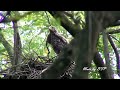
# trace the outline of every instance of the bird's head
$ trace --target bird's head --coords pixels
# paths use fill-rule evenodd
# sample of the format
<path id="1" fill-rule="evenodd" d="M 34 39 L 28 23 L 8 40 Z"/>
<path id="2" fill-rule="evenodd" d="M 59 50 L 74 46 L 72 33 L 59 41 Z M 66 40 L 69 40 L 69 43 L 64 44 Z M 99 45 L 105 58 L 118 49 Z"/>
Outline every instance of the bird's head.
<path id="1" fill-rule="evenodd" d="M 55 27 L 51 26 L 52 27 L 49 27 L 50 32 L 55 33 L 57 33 L 57 29 L 56 31 Z"/>

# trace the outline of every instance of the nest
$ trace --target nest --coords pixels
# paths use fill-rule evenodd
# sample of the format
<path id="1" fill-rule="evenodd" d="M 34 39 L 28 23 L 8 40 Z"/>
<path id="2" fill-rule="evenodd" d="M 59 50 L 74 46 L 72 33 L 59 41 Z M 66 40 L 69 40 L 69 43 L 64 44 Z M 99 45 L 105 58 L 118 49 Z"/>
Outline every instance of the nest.
<path id="1" fill-rule="evenodd" d="M 53 63 L 44 63 L 37 61 L 29 61 L 27 64 L 21 65 L 19 70 L 15 71 L 11 71 L 10 73 L 4 74 L 3 80 L 4 79 L 40 79 L 40 77 L 39 77 L 43 69 L 44 70 L 45 69 Z"/>
<path id="2" fill-rule="evenodd" d="M 5 76 L 1 79 L 41 79 L 41 75 L 42 71 L 48 67 L 49 66 L 53 64 L 53 61 L 52 63 L 50 62 L 44 63 L 37 61 L 32 61 L 32 60 L 27 63 L 28 64 L 21 65 L 19 70 L 14 72 L 12 71 L 9 73 L 3 75 Z M 66 70 L 65 74 L 64 72 L 60 77 L 57 78 L 60 79 L 70 79 L 72 77 L 71 73 L 73 70 L 74 64 L 70 65 L 71 66 L 67 69 L 69 70 Z"/>

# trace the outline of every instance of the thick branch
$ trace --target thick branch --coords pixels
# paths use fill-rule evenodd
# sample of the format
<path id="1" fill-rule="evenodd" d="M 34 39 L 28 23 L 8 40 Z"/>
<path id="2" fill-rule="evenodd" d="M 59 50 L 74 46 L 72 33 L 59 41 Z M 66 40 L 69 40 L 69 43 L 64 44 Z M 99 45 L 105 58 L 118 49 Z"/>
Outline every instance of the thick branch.
<path id="1" fill-rule="evenodd" d="M 0 22 L 1 23 L 8 23 L 15 20 L 18 21 L 22 18 L 24 18 L 26 16 L 31 14 L 32 12 L 33 14 L 33 11 L 29 11 L 31 12 L 28 12 L 24 14 L 17 17 L 18 16 L 14 17 L 10 16 L 11 17 L 6 17 L 4 21 Z"/>
<path id="2" fill-rule="evenodd" d="M 120 11 L 102 11 L 100 12 L 104 13 L 104 20 L 105 24 L 104 22 L 105 27 L 110 27 L 116 25 L 114 24 L 119 24 L 119 21 L 117 20 L 120 20 Z"/>
<path id="3" fill-rule="evenodd" d="M 108 42 L 107 35 L 105 31 L 103 31 L 103 39 L 104 51 L 104 55 L 106 63 L 106 64 L 108 71 L 109 74 L 112 79 L 113 72 L 112 71 L 112 69 L 110 63 L 109 55 Z"/>
<path id="4" fill-rule="evenodd" d="M 120 74 L 120 70 L 119 72 L 120 68 L 120 63 L 119 58 L 119 54 L 115 45 L 113 41 L 112 40 L 112 39 L 108 33 L 107 37 L 108 35 L 108 39 L 115 53 L 117 61 L 117 72 L 119 76 Z"/>
<path id="5" fill-rule="evenodd" d="M 92 60 L 96 51 L 96 47 L 98 38 L 100 31 L 103 31 L 104 30 L 103 21 L 104 17 L 103 13 L 99 12 L 91 12 L 92 14 L 92 24 L 91 28 L 92 28 L 91 36 L 91 40 L 90 40 L 92 45 L 91 46 L 91 53 L 89 53 L 89 37 L 88 39 L 89 34 L 89 30 L 84 30 L 86 31 L 81 33 L 83 34 L 78 34 L 78 36 L 76 40 L 77 45 L 76 43 L 73 48 L 75 47 L 74 52 L 76 53 L 72 56 L 74 56 L 76 65 L 75 69 L 73 73 L 73 78 L 78 79 L 87 79 L 88 77 L 88 70 L 84 71 L 83 70 L 84 67 L 86 67 L 90 68 Z M 90 23 L 85 23 L 88 24 L 89 24 Z M 91 57 L 91 58 L 88 57 L 92 56 Z M 88 26 L 90 25 L 86 25 Z"/>
<path id="6" fill-rule="evenodd" d="M 18 29 L 17 22 L 18 21 L 13 21 L 13 25 L 14 33 L 14 60 L 13 65 L 17 65 L 17 64 L 21 63 L 21 42 Z"/>
<path id="7" fill-rule="evenodd" d="M 103 63 L 102 57 L 100 56 L 99 52 L 96 50 L 96 53 L 95 52 L 94 58 L 93 60 L 95 64 L 98 69 L 99 67 L 105 67 L 104 63 Z M 92 22 L 90 22 L 91 19 L 90 18 L 92 18 L 92 17 L 90 17 L 90 13 L 88 11 L 86 11 L 86 29 L 89 30 L 89 33 L 91 32 L 92 33 L 92 31 L 90 30 L 92 27 L 91 26 L 92 26 Z M 101 71 L 99 70 L 99 72 L 102 79 L 108 79 L 109 78 L 108 73 L 106 72 L 107 70 Z M 91 35 L 89 35 L 89 39 L 90 39 L 90 37 Z M 91 25 L 91 26 L 90 25 Z M 89 40 L 90 41 L 90 40 Z M 90 43 L 90 42 L 89 42 Z M 90 46 L 89 46 L 90 47 Z M 90 53 L 91 53 L 91 52 Z"/>
<path id="8" fill-rule="evenodd" d="M 93 56 L 92 55 L 92 54 L 93 53 L 89 54 L 89 48 L 88 44 L 89 46 L 88 39 L 88 30 L 85 31 L 83 30 L 80 35 L 79 33 L 75 38 L 76 39 L 73 44 L 75 46 L 71 47 L 73 48 L 73 53 L 74 51 L 73 55 L 73 59 L 74 59 L 76 64 L 75 69 L 73 73 L 73 77 L 71 78 L 76 79 L 88 79 L 88 75 L 89 71 L 87 70 L 83 70 L 84 67 L 90 67 L 91 60 L 89 59 L 89 55 Z"/>
<path id="9" fill-rule="evenodd" d="M 94 62 L 97 68 L 100 67 L 106 67 L 106 65 L 105 65 L 101 56 L 98 51 L 97 51 L 94 57 Z M 99 71 L 101 79 L 111 79 L 111 77 L 109 77 L 109 73 L 106 72 L 108 72 L 106 68 L 105 70 L 101 70 L 103 71 L 99 70 Z"/>
<path id="10" fill-rule="evenodd" d="M 80 28 L 75 26 L 65 15 L 64 12 L 56 11 L 49 11 L 50 14 L 55 18 L 60 18 L 61 22 L 61 25 L 73 36 L 75 36 L 80 30 Z"/>
<path id="11" fill-rule="evenodd" d="M 118 21 L 110 25 L 113 26 L 119 26 L 120 25 L 120 21 L 118 19 Z"/>
<path id="12" fill-rule="evenodd" d="M 67 65 L 68 67 L 71 61 L 71 54 L 70 56 L 71 52 L 70 54 L 71 51 L 69 49 L 71 48 L 67 47 L 65 49 L 64 47 L 64 52 L 61 52 L 59 56 L 55 61 L 53 64 L 54 65 L 52 65 L 41 74 L 41 78 L 44 79 L 59 79 L 57 78 L 61 76 L 59 75 L 62 75 L 65 71 L 67 69 Z"/>
<path id="13" fill-rule="evenodd" d="M 116 30 L 112 31 L 106 33 L 110 34 L 113 34 L 120 33 L 120 29 Z"/>

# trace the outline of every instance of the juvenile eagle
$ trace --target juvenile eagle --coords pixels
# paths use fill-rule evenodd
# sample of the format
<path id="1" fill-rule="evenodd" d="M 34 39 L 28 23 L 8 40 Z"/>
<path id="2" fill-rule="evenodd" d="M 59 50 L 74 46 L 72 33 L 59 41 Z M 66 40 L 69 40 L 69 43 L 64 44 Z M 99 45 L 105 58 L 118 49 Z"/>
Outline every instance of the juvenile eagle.
<path id="1" fill-rule="evenodd" d="M 60 52 L 64 47 L 65 46 L 68 44 L 65 38 L 60 35 L 54 27 L 50 27 L 50 29 L 49 27 L 50 33 L 47 38 L 47 43 L 51 44 L 51 46 L 52 46 L 54 51 L 55 51 L 56 54 L 59 54 Z M 75 66 L 74 62 L 71 62 L 70 67 L 59 77 L 62 79 L 68 79 L 72 77 L 71 75 L 73 71 Z"/>
<path id="2" fill-rule="evenodd" d="M 52 47 L 56 54 L 59 54 L 61 50 L 62 50 L 64 46 L 68 44 L 65 38 L 60 35 L 55 28 L 56 27 L 50 27 L 49 29 L 50 33 L 47 38 L 47 43 L 51 44 Z"/>

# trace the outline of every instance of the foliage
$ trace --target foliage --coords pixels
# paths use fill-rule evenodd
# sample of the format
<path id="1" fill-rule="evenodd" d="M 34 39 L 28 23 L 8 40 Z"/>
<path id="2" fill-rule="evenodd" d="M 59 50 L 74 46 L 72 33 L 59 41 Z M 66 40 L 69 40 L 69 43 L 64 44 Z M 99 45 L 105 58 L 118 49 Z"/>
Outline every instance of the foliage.
<path id="1" fill-rule="evenodd" d="M 18 29 L 19 31 L 22 44 L 22 57 L 25 58 L 35 58 L 38 56 L 46 56 L 47 58 L 48 52 L 46 44 L 46 39 L 49 33 L 49 31 L 48 29 L 50 25 L 55 26 L 60 34 L 66 38 L 69 43 L 71 41 L 73 37 L 62 27 L 60 22 L 59 19 L 55 20 L 48 12 L 42 11 L 36 11 L 38 12 L 34 12 L 22 18 L 18 21 Z M 0 70 L 3 70 L 9 68 L 7 67 L 11 67 L 11 65 L 9 61 L 8 53 L 7 53 L 5 48 L 4 47 L 0 41 Z M 10 44 L 13 48 L 14 46 L 14 40 L 13 36 L 14 34 L 12 26 L 12 22 L 10 22 L 5 24 L 5 28 L 2 28 L 2 32 L 5 38 Z M 80 27 L 83 29 L 85 26 L 85 15 L 84 11 L 67 11 L 73 14 L 73 18 L 68 17 L 73 23 L 72 18 L 79 20 Z M 98 43 L 98 47 L 97 47 L 99 51 L 100 52 L 102 57 L 104 58 L 103 45 L 102 35 L 101 34 Z M 89 78 L 96 79 L 100 79 L 100 75 L 99 75 L 98 71 L 90 71 L 89 76 Z M 118 41 L 114 40 L 115 43 L 117 47 L 120 47 L 120 42 L 117 42 L 120 41 L 120 35 L 118 34 L 114 34 L 116 35 L 113 35 Z M 116 62 L 115 56 L 110 44 L 109 45 L 109 51 L 112 58 L 110 59 L 115 61 L 113 62 Z M 57 56 L 56 55 L 51 46 L 49 45 L 48 45 L 50 52 L 50 58 L 55 57 L 53 56 Z M 114 29 L 119 29 L 120 27 L 111 27 L 113 28 L 108 28 L 107 31 L 110 31 Z M 96 68 L 95 64 L 92 62 L 91 66 L 92 68 Z M 25 13 L 22 11 L 18 13 L 19 18 L 20 18 L 19 14 Z M 114 67 L 113 66 L 114 70 L 116 73 L 115 65 Z M 3 62 L 4 60 L 7 61 L 5 64 Z M 40 60 L 43 62 L 45 62 L 41 60 L 42 59 L 38 59 Z M 14 16 L 14 11 L 12 15 Z"/>

